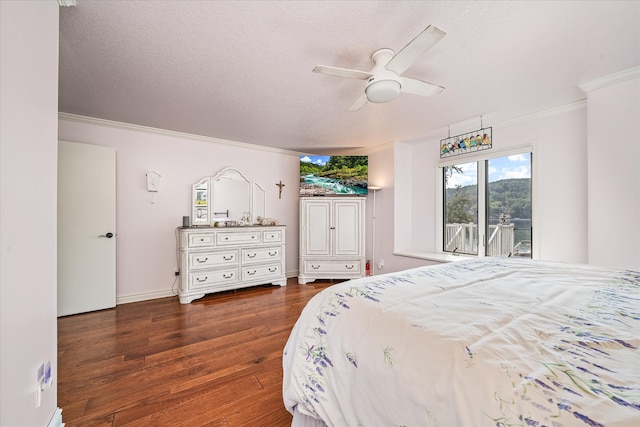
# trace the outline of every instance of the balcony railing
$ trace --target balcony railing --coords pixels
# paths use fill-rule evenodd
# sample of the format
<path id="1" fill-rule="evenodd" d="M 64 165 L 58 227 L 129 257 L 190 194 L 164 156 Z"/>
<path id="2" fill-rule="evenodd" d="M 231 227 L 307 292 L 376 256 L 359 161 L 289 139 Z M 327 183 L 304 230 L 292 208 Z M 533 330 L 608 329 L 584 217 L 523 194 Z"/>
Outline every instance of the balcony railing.
<path id="1" fill-rule="evenodd" d="M 478 233 L 477 224 L 472 223 L 464 224 L 454 223 L 445 225 L 445 251 L 457 253 L 478 254 Z M 489 230 L 490 236 L 488 240 L 486 256 L 501 256 L 506 257 L 514 254 L 514 248 L 515 244 L 514 240 L 515 228 L 514 224 L 498 224 L 489 226 Z"/>

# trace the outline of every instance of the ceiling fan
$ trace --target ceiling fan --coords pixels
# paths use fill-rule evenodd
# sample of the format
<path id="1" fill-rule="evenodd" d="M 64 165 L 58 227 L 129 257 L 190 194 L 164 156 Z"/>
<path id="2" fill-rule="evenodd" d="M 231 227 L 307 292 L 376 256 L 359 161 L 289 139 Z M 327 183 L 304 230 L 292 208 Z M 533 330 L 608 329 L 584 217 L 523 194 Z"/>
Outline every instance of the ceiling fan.
<path id="1" fill-rule="evenodd" d="M 436 95 L 442 92 L 445 88 L 420 80 L 401 76 L 402 73 L 417 61 L 419 57 L 444 37 L 446 33 L 436 27 L 430 25 L 395 55 L 393 50 L 386 48 L 379 49 L 372 53 L 371 57 L 374 67 L 370 72 L 327 66 L 318 65 L 314 68 L 313 72 L 340 77 L 363 80 L 367 81 L 364 92 L 349 109 L 349 111 L 357 111 L 369 101 L 376 103 L 388 102 L 396 98 L 401 92 L 424 96 Z"/>

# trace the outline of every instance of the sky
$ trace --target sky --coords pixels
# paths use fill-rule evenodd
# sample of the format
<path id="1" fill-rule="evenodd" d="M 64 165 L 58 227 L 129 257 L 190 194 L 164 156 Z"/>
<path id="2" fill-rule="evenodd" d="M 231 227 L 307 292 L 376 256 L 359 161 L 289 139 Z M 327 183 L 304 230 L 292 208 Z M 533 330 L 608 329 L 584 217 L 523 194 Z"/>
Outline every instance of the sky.
<path id="1" fill-rule="evenodd" d="M 300 161 L 303 162 L 312 163 L 317 164 L 321 166 L 324 166 L 328 160 L 329 160 L 330 156 L 321 156 L 305 155 L 300 157 Z"/>
<path id="2" fill-rule="evenodd" d="M 488 172 L 489 182 L 512 178 L 531 178 L 530 163 L 530 153 L 522 154 L 490 159 Z M 477 162 L 463 163 L 458 164 L 462 169 L 463 173 L 454 173 L 448 181 L 447 188 L 454 188 L 458 185 L 463 186 L 477 184 Z"/>

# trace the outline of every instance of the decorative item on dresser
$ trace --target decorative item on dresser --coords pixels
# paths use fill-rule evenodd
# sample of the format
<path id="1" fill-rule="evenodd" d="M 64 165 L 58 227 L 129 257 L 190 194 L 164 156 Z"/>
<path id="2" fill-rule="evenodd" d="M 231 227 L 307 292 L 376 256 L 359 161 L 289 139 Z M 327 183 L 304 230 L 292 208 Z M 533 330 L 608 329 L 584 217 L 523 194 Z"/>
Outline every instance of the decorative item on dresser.
<path id="1" fill-rule="evenodd" d="M 263 187 L 247 178 L 236 168 L 225 168 L 214 176 L 203 178 L 193 185 L 191 210 L 193 215 L 192 226 L 179 228 L 179 263 L 180 285 L 178 291 L 180 302 L 186 304 L 209 293 L 265 284 L 286 285 L 285 266 L 285 227 L 272 218 L 266 218 L 266 193 Z"/>
<path id="2" fill-rule="evenodd" d="M 299 270 L 298 283 L 303 284 L 319 279 L 347 279 L 364 277 L 366 273 L 365 246 L 365 198 L 340 196 L 332 197 L 304 197 L 300 199 L 300 241 Z"/>
<path id="3" fill-rule="evenodd" d="M 180 265 L 181 277 L 179 289 L 179 298 L 181 303 L 186 304 L 209 293 L 271 283 L 282 286 L 286 286 L 285 265 L 285 226 L 241 226 L 240 227 L 212 228 L 180 228 Z"/>

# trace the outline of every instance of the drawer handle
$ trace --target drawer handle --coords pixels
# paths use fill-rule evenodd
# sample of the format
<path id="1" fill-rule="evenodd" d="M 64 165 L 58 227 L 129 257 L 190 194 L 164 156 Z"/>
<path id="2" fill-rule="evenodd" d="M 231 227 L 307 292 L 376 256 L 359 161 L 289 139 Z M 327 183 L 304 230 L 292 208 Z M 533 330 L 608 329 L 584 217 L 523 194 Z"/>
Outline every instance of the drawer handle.
<path id="1" fill-rule="evenodd" d="M 268 255 L 271 256 L 275 256 L 279 253 L 277 252 L 268 252 Z"/>
<path id="2" fill-rule="evenodd" d="M 233 255 L 228 255 L 230 256 L 223 256 L 223 260 L 228 261 L 233 259 Z"/>
<path id="3" fill-rule="evenodd" d="M 204 238 L 200 238 L 200 241 L 203 242 L 205 241 Z"/>
<path id="4" fill-rule="evenodd" d="M 273 267 L 274 268 L 269 268 L 269 272 L 273 272 L 277 271 L 277 268 Z"/>
<path id="5" fill-rule="evenodd" d="M 227 274 L 223 274 L 223 278 L 228 279 L 229 279 L 233 277 L 233 273 L 229 273 Z"/>
<path id="6" fill-rule="evenodd" d="M 247 271 L 247 274 L 250 275 L 254 275 L 256 274 L 256 270 L 252 270 L 254 271 Z"/>
<path id="7" fill-rule="evenodd" d="M 255 258 L 257 254 L 256 253 L 250 254 L 248 252 L 247 257 L 250 258 Z"/>
<path id="8" fill-rule="evenodd" d="M 208 261 L 208 257 L 203 259 L 197 258 L 196 257 L 196 261 L 200 263 L 204 263 Z"/>
<path id="9" fill-rule="evenodd" d="M 345 265 L 345 268 L 349 270 L 353 269 L 354 267 L 354 265 L 350 265 L 349 267 L 349 265 Z"/>
<path id="10" fill-rule="evenodd" d="M 316 270 L 320 268 L 320 265 L 311 265 L 312 269 L 316 269 Z"/>
<path id="11" fill-rule="evenodd" d="M 229 240 L 229 238 L 227 237 L 225 237 L 224 240 Z"/>
<path id="12" fill-rule="evenodd" d="M 205 278 L 196 277 L 196 281 L 201 282 L 203 282 L 207 280 L 208 278 L 208 276 L 203 277 Z"/>

